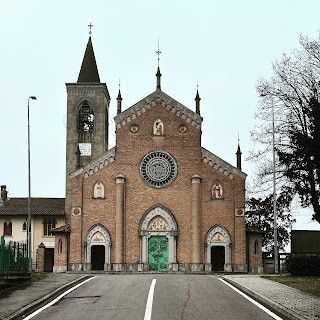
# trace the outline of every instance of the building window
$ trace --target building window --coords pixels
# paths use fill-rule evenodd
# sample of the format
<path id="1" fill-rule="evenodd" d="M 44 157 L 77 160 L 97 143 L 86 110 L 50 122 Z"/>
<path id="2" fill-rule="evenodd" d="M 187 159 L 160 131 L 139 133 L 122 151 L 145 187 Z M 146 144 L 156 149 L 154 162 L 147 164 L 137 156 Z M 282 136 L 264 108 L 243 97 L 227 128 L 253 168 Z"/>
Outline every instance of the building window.
<path id="1" fill-rule="evenodd" d="M 258 240 L 255 240 L 254 247 L 254 254 L 258 254 L 258 249 L 259 251 L 258 246 Z"/>
<path id="2" fill-rule="evenodd" d="M 56 219 L 54 218 L 45 218 L 43 221 L 43 235 L 46 236 L 52 236 L 52 233 L 50 231 L 56 227 Z"/>
<path id="3" fill-rule="evenodd" d="M 78 112 L 78 131 L 83 132 L 90 132 L 93 130 L 94 126 L 94 115 L 93 111 L 91 107 L 87 101 L 84 101 L 81 105 Z"/>
<path id="4" fill-rule="evenodd" d="M 27 231 L 27 224 L 25 221 L 22 226 L 22 231 Z"/>
<path id="5" fill-rule="evenodd" d="M 4 236 L 12 236 L 12 222 L 9 220 L 8 220 L 4 222 L 4 233 L 3 231 Z"/>
<path id="6" fill-rule="evenodd" d="M 60 238 L 58 242 L 58 253 L 62 253 L 63 251 L 63 250 L 62 247 L 63 249 L 62 244 L 62 239 Z"/>
<path id="7" fill-rule="evenodd" d="M 157 150 L 149 153 L 143 158 L 140 164 L 140 174 L 145 183 L 151 187 L 156 188 L 163 188 L 167 186 L 172 183 L 175 179 L 177 175 L 178 167 L 176 162 L 174 158 L 170 154 L 166 152 L 161 150 Z"/>

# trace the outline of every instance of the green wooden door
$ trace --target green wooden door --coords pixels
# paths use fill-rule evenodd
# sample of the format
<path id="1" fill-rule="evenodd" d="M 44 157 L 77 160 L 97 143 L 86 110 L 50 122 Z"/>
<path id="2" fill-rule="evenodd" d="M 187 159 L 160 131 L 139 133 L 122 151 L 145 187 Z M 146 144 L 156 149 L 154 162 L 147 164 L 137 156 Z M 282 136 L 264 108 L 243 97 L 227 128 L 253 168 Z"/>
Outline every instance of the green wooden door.
<path id="1" fill-rule="evenodd" d="M 164 236 L 151 236 L 148 241 L 148 257 L 149 269 L 153 271 L 167 271 L 168 265 L 168 239 Z"/>

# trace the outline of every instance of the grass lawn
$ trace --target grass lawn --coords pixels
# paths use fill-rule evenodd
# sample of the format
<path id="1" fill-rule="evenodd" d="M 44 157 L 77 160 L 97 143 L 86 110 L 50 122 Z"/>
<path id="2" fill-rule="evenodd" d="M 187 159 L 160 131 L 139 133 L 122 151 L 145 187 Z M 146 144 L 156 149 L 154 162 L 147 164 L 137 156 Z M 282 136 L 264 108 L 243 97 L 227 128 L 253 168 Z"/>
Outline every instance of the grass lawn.
<path id="1" fill-rule="evenodd" d="M 284 275 L 280 275 L 278 276 L 266 276 L 262 277 L 264 278 L 284 284 L 293 288 L 299 289 L 301 291 L 320 297 L 320 277 L 312 277 L 298 276 Z"/>

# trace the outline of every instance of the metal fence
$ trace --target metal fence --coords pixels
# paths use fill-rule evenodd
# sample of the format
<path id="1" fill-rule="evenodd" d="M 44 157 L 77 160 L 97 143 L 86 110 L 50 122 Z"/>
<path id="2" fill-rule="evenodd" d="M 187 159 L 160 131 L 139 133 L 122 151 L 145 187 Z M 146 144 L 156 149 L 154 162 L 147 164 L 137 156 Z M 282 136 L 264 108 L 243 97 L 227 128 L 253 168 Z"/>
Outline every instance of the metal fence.
<path id="1" fill-rule="evenodd" d="M 21 243 L 10 241 L 6 245 L 5 240 L 3 235 L 0 241 L 0 276 L 4 277 L 17 276 L 23 276 L 28 275 L 28 265 L 27 246 L 25 243 Z"/>

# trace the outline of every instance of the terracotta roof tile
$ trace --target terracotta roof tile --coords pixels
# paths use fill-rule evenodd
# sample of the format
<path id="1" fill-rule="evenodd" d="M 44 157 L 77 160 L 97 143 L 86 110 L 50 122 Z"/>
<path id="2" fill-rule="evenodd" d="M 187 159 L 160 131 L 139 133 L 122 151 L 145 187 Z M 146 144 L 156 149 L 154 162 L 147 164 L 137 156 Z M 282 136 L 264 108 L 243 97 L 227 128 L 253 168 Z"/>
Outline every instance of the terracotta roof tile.
<path id="1" fill-rule="evenodd" d="M 55 233 L 70 233 L 70 224 L 66 224 L 66 225 L 61 226 L 50 230 L 50 232 L 54 234 Z"/>
<path id="2" fill-rule="evenodd" d="M 31 213 L 32 215 L 65 216 L 65 198 L 31 198 Z M 9 198 L 4 205 L 0 206 L 0 215 L 28 215 L 28 198 Z"/>
<path id="3" fill-rule="evenodd" d="M 260 233 L 262 234 L 266 232 L 257 227 L 253 226 L 248 226 L 247 224 L 246 228 L 246 232 L 249 233 Z"/>

